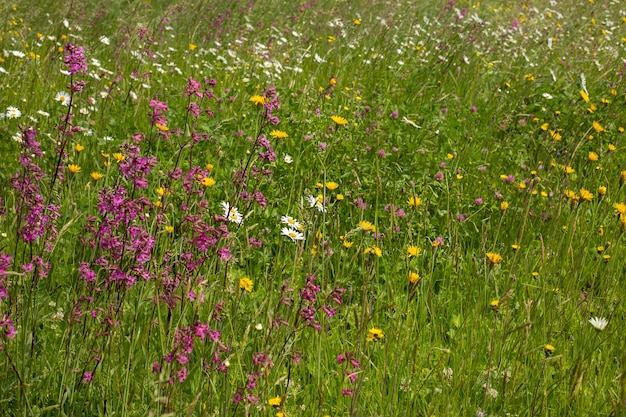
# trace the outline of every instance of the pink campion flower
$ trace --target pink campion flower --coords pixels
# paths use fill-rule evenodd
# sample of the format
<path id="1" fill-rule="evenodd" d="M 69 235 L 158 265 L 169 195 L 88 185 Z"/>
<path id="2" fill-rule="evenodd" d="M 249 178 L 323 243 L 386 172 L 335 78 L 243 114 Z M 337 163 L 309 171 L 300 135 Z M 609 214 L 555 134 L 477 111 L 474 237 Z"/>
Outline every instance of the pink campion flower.
<path id="1" fill-rule="evenodd" d="M 68 69 L 70 76 L 81 75 L 86 74 L 88 70 L 85 57 L 84 56 L 84 51 L 83 47 L 74 45 L 73 43 L 66 43 L 64 50 L 66 54 L 64 58 L 64 63 Z"/>
<path id="2" fill-rule="evenodd" d="M 93 379 L 93 372 L 84 372 L 83 375 L 82 381 L 86 383 L 88 383 L 92 381 Z"/>

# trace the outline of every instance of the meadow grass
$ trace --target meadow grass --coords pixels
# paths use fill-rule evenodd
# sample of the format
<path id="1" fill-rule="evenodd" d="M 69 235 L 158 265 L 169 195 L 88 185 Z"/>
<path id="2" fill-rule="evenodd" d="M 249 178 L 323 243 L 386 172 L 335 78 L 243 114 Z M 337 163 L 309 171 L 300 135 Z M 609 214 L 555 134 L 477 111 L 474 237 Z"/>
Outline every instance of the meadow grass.
<path id="1" fill-rule="evenodd" d="M 626 9 L 620 1 L 457 2 L 371 1 L 161 2 L 155 1 L 65 2 L 48 7 L 30 0 L 0 4 L 0 99 L 3 160 L 0 169 L 0 415 L 15 416 L 525 416 L 626 415 L 625 267 L 623 234 L 626 229 L 625 84 Z"/>

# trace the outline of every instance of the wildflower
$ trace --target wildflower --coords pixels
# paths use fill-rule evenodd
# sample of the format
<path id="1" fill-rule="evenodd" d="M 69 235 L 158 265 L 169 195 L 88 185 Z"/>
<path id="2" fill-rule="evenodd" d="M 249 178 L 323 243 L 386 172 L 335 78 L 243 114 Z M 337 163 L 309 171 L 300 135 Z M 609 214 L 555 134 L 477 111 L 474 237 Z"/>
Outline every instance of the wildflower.
<path id="1" fill-rule="evenodd" d="M 307 196 L 307 202 L 309 203 L 309 207 L 311 208 L 315 207 L 318 211 L 322 212 L 326 212 L 326 210 L 323 204 L 323 197 L 321 194 L 316 197 L 312 195 Z"/>
<path id="2" fill-rule="evenodd" d="M 210 187 L 216 184 L 216 182 L 213 178 L 209 177 L 204 177 L 200 179 L 200 183 L 206 188 Z"/>
<path id="3" fill-rule="evenodd" d="M 282 401 L 281 397 L 273 397 L 268 400 L 268 404 L 271 406 L 275 407 L 279 407 L 281 405 Z"/>
<path id="4" fill-rule="evenodd" d="M 69 164 L 68 167 L 69 171 L 74 174 L 79 173 L 81 169 L 80 166 L 73 164 Z"/>
<path id="5" fill-rule="evenodd" d="M 416 272 L 409 272 L 408 277 L 409 282 L 412 284 L 416 284 L 420 279 L 420 277 L 418 273 Z"/>
<path id="6" fill-rule="evenodd" d="M 344 125 L 348 123 L 348 122 L 345 118 L 338 116 L 333 115 L 331 118 L 337 125 Z"/>
<path id="7" fill-rule="evenodd" d="M 509 205 L 509 203 L 505 201 L 501 202 L 500 206 L 500 210 L 504 212 L 505 211 L 508 209 Z"/>
<path id="8" fill-rule="evenodd" d="M 533 74 L 532 73 L 528 73 L 524 75 L 524 78 L 528 81 L 535 81 L 535 78 Z"/>
<path id="9" fill-rule="evenodd" d="M 415 257 L 419 256 L 421 252 L 421 248 L 418 247 L 413 245 L 409 245 L 407 249 L 407 253 L 408 257 Z"/>
<path id="10" fill-rule="evenodd" d="M 616 214 L 622 215 L 626 215 L 626 204 L 621 202 L 613 205 L 614 210 L 615 208 Z"/>
<path id="11" fill-rule="evenodd" d="M 334 197 L 339 201 L 342 201 L 344 199 L 344 195 L 342 194 L 338 194 Z"/>
<path id="12" fill-rule="evenodd" d="M 120 153 L 114 153 L 113 156 L 119 164 L 125 160 L 125 158 L 124 154 Z"/>
<path id="13" fill-rule="evenodd" d="M 100 180 L 103 176 L 103 174 L 99 172 L 92 172 L 90 175 L 93 180 L 96 181 Z"/>
<path id="14" fill-rule="evenodd" d="M 608 324 L 608 321 L 604 318 L 596 317 L 594 317 L 589 320 L 589 322 L 593 327 L 599 331 L 601 331 L 605 329 Z"/>
<path id="15" fill-rule="evenodd" d="M 382 251 L 378 246 L 374 245 L 370 246 L 372 247 L 368 247 L 364 249 L 364 254 L 368 254 L 371 253 L 377 256 L 378 257 L 382 257 Z"/>
<path id="16" fill-rule="evenodd" d="M 613 144 L 609 144 L 607 148 L 609 152 L 613 152 L 617 149 L 615 145 Z"/>
<path id="17" fill-rule="evenodd" d="M 556 350 L 554 346 L 550 344 L 546 344 L 544 347 L 544 351 L 546 356 L 549 356 Z"/>
<path id="18" fill-rule="evenodd" d="M 335 182 L 329 181 L 331 182 L 326 182 L 326 184 L 325 185 L 328 190 L 333 191 L 339 187 L 339 184 Z"/>
<path id="19" fill-rule="evenodd" d="M 501 255 L 497 253 L 489 252 L 486 255 L 486 256 L 493 266 L 494 265 L 499 264 L 503 259 Z"/>
<path id="20" fill-rule="evenodd" d="M 520 249 L 520 245 L 516 244 L 511 245 L 511 248 L 515 251 L 519 250 Z"/>
<path id="21" fill-rule="evenodd" d="M 230 203 L 225 202 L 221 202 L 221 205 L 224 211 L 224 215 L 223 216 L 229 220 L 231 222 L 238 224 L 242 224 L 243 222 L 243 215 L 239 213 L 238 209 L 236 207 L 232 207 L 231 208 Z"/>
<path id="22" fill-rule="evenodd" d="M 86 148 L 80 144 L 76 144 L 74 147 L 74 149 L 77 151 L 75 152 L 80 152 Z"/>
<path id="23" fill-rule="evenodd" d="M 353 243 L 349 241 L 345 240 L 344 240 L 342 244 L 345 248 L 349 248 L 352 247 Z"/>
<path id="24" fill-rule="evenodd" d="M 278 130 L 273 130 L 270 132 L 270 136 L 277 139 L 283 139 L 288 137 L 288 135 L 286 132 Z"/>
<path id="25" fill-rule="evenodd" d="M 239 280 L 239 288 L 247 292 L 251 292 L 253 288 L 253 282 L 250 278 L 246 277 L 244 277 Z"/>
<path id="26" fill-rule="evenodd" d="M 581 188 L 580 191 L 580 196 L 583 201 L 590 201 L 593 199 L 594 195 L 589 191 L 583 188 Z"/>
<path id="27" fill-rule="evenodd" d="M 285 154 L 283 160 L 286 164 L 291 164 L 293 162 L 293 158 L 288 154 Z"/>
<path id="28" fill-rule="evenodd" d="M 595 131 L 598 132 L 603 132 L 607 130 L 599 123 L 600 122 L 595 121 L 594 121 L 592 126 Z"/>
<path id="29" fill-rule="evenodd" d="M 297 230 L 301 230 L 302 225 L 294 218 L 290 216 L 286 215 L 281 217 L 281 223 L 288 225 L 291 229 Z"/>
<path id="30" fill-rule="evenodd" d="M 70 95 L 64 91 L 59 91 L 54 98 L 54 100 L 59 102 L 60 103 L 65 106 L 69 106 L 70 104 Z"/>
<path id="31" fill-rule="evenodd" d="M 579 90 L 581 91 L 579 92 L 582 99 L 587 103 L 590 101 L 588 94 L 583 90 Z"/>
<path id="32" fill-rule="evenodd" d="M 189 48 L 190 51 L 194 51 L 197 47 L 198 46 L 192 43 L 190 43 L 188 48 Z"/>
<path id="33" fill-rule="evenodd" d="M 291 240 L 295 242 L 299 240 L 304 240 L 304 235 L 300 232 L 296 230 L 289 228 L 286 227 L 281 229 L 281 234 L 290 238 L 291 238 Z"/>
<path id="34" fill-rule="evenodd" d="M 110 43 L 110 39 L 107 37 L 103 35 L 99 37 L 99 41 L 103 44 L 105 45 L 109 45 Z"/>
<path id="35" fill-rule="evenodd" d="M 20 110 L 17 108 L 13 106 L 9 106 L 6 110 L 5 116 L 10 119 L 19 118 L 21 115 L 22 114 Z"/>
<path id="36" fill-rule="evenodd" d="M 418 208 L 422 203 L 422 200 L 418 197 L 417 196 L 413 196 L 409 198 L 408 203 L 410 206 Z"/>
<path id="37" fill-rule="evenodd" d="M 377 328 L 370 328 L 368 332 L 366 339 L 368 342 L 381 340 L 384 338 L 384 334 L 382 330 Z"/>
<path id="38" fill-rule="evenodd" d="M 549 130 L 549 132 L 553 140 L 559 141 L 563 138 L 557 130 Z"/>
<path id="39" fill-rule="evenodd" d="M 495 299 L 490 302 L 490 305 L 493 311 L 498 311 L 498 310 L 500 306 L 500 301 L 499 299 Z"/>
<path id="40" fill-rule="evenodd" d="M 360 223 L 359 221 L 358 227 L 367 232 L 369 231 L 374 232 L 376 231 L 376 226 L 370 222 L 368 221 L 361 221 Z"/>
<path id="41" fill-rule="evenodd" d="M 269 101 L 270 100 L 266 97 L 258 95 L 254 95 L 248 100 L 258 105 L 264 105 L 268 103 Z"/>
<path id="42" fill-rule="evenodd" d="M 67 43 L 64 49 L 67 53 L 64 58 L 64 63 L 68 68 L 69 76 L 82 75 L 86 74 L 88 69 L 84 55 L 84 51 L 83 47 L 75 45 L 71 43 Z"/>

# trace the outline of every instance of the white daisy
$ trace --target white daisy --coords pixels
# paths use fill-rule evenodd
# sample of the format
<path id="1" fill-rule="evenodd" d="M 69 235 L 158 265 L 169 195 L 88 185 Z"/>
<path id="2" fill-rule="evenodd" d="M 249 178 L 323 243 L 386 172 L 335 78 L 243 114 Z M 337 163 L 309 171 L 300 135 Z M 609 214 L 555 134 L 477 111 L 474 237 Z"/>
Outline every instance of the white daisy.
<path id="1" fill-rule="evenodd" d="M 69 106 L 70 102 L 70 96 L 67 92 L 63 91 L 56 93 L 54 100 L 59 101 L 62 105 L 67 106 Z"/>
<path id="2" fill-rule="evenodd" d="M 13 106 L 9 106 L 6 110 L 5 116 L 10 119 L 19 118 L 21 115 L 21 111 L 17 108 Z"/>
<path id="3" fill-rule="evenodd" d="M 320 194 L 316 197 L 312 195 L 310 195 L 306 197 L 307 202 L 309 203 L 309 207 L 311 208 L 315 207 L 318 211 L 322 212 L 326 212 L 326 210 L 323 204 L 323 198 Z"/>
<path id="4" fill-rule="evenodd" d="M 291 238 L 291 240 L 295 242 L 299 240 L 304 240 L 304 236 L 302 233 L 292 229 L 286 227 L 281 229 L 281 234 L 290 238 Z"/>
<path id="5" fill-rule="evenodd" d="M 404 116 L 401 120 L 402 122 L 411 126 L 415 128 L 420 129 L 421 127 L 414 122 L 415 121 L 409 119 L 405 117 Z"/>
<path id="6" fill-rule="evenodd" d="M 105 45 L 109 45 L 110 43 L 110 39 L 107 37 L 103 35 L 104 36 L 100 36 L 99 41 Z"/>
<path id="7" fill-rule="evenodd" d="M 301 224 L 294 218 L 290 216 L 286 215 L 281 217 L 281 223 L 288 225 L 291 228 L 295 230 L 301 230 Z"/>
<path id="8" fill-rule="evenodd" d="M 243 222 L 243 215 L 239 213 L 238 209 L 236 207 L 232 207 L 231 208 L 230 203 L 225 202 L 221 202 L 221 205 L 224 211 L 224 212 L 223 216 L 227 218 L 229 221 L 238 224 L 242 224 Z"/>
<path id="9" fill-rule="evenodd" d="M 286 164 L 291 164 L 293 161 L 292 157 L 288 154 L 285 154 L 283 160 Z"/>
<path id="10" fill-rule="evenodd" d="M 589 322 L 593 327 L 599 331 L 601 331 L 605 329 L 608 324 L 608 321 L 604 318 L 596 317 L 594 317 L 589 320 Z"/>

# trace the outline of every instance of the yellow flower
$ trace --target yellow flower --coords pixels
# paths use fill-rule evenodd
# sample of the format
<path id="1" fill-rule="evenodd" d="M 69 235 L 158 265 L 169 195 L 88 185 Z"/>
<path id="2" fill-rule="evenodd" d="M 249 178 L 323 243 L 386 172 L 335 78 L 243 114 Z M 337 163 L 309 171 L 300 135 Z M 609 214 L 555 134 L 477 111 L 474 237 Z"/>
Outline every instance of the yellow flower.
<path id="1" fill-rule="evenodd" d="M 592 127 L 593 125 L 593 129 L 597 132 L 602 132 L 606 131 L 605 129 L 599 122 L 595 121 L 594 120 Z"/>
<path id="2" fill-rule="evenodd" d="M 189 44 L 189 49 L 190 51 L 194 51 L 196 48 L 198 46 L 192 43 Z"/>
<path id="3" fill-rule="evenodd" d="M 554 130 L 549 130 L 549 132 L 553 140 L 559 141 L 563 138 L 562 137 L 558 131 Z"/>
<path id="4" fill-rule="evenodd" d="M 344 239 L 343 243 L 342 243 L 345 248 L 350 248 L 353 244 L 352 242 L 345 240 Z"/>
<path id="5" fill-rule="evenodd" d="M 74 148 L 77 151 L 75 152 L 80 152 L 86 148 L 80 144 L 76 144 Z"/>
<path id="6" fill-rule="evenodd" d="M 277 139 L 282 139 L 288 137 L 288 135 L 286 132 L 278 130 L 273 130 L 270 132 L 270 136 Z"/>
<path id="7" fill-rule="evenodd" d="M 520 249 L 520 245 L 516 244 L 511 245 L 511 248 L 515 251 L 519 250 Z"/>
<path id="8" fill-rule="evenodd" d="M 547 357 L 548 356 L 550 355 L 556 350 L 554 346 L 550 344 L 546 344 L 544 347 L 544 351 Z"/>
<path id="9" fill-rule="evenodd" d="M 165 125 L 161 125 L 163 124 L 156 123 L 155 126 L 158 130 L 163 132 L 165 131 L 169 131 L 169 128 Z"/>
<path id="10" fill-rule="evenodd" d="M 168 233 L 173 233 L 174 229 L 174 226 L 168 225 L 166 226 L 165 227 L 165 231 Z"/>
<path id="11" fill-rule="evenodd" d="M 269 101 L 266 97 L 258 95 L 254 95 L 248 100 L 258 105 L 264 105 L 268 103 Z"/>
<path id="12" fill-rule="evenodd" d="M 356 25 L 360 25 L 361 24 L 361 20 L 357 19 L 353 19 L 353 23 Z"/>
<path id="13" fill-rule="evenodd" d="M 549 123 L 545 123 L 543 124 L 542 124 L 540 128 L 542 129 L 540 130 L 547 131 L 549 127 Z"/>
<path id="14" fill-rule="evenodd" d="M 498 310 L 500 306 L 500 300 L 496 299 L 494 301 L 493 299 L 490 303 L 491 308 L 495 311 L 499 311 Z"/>
<path id="15" fill-rule="evenodd" d="M 275 407 L 279 407 L 281 405 L 282 401 L 281 397 L 273 397 L 268 400 L 268 404 L 271 406 Z"/>
<path id="16" fill-rule="evenodd" d="M 369 231 L 374 232 L 376 231 L 376 226 L 370 222 L 368 221 L 360 221 L 358 225 L 358 227 L 367 232 Z"/>
<path id="17" fill-rule="evenodd" d="M 207 163 L 206 166 L 205 166 L 208 171 L 212 171 L 214 169 L 214 165 L 210 163 Z"/>
<path id="18" fill-rule="evenodd" d="M 418 273 L 416 272 L 409 272 L 408 277 L 409 282 L 412 284 L 416 284 L 420 279 L 420 277 Z"/>
<path id="19" fill-rule="evenodd" d="M 409 198 L 408 203 L 410 206 L 414 207 L 418 207 L 422 204 L 422 200 L 418 197 L 417 196 L 413 196 Z"/>
<path id="20" fill-rule="evenodd" d="M 325 185 L 328 190 L 332 191 L 338 188 L 338 183 L 330 181 L 331 182 L 326 182 L 326 184 Z"/>
<path id="21" fill-rule="evenodd" d="M 594 195 L 589 191 L 583 188 L 581 188 L 580 191 L 580 195 L 582 200 L 585 201 L 590 201 L 593 199 Z"/>
<path id="22" fill-rule="evenodd" d="M 607 148 L 608 150 L 608 151 L 612 152 L 616 150 L 616 146 L 613 144 L 609 144 Z"/>
<path id="23" fill-rule="evenodd" d="M 501 255 L 497 253 L 489 252 L 486 255 L 486 256 L 491 263 L 491 264 L 495 265 L 500 263 L 503 259 Z"/>
<path id="24" fill-rule="evenodd" d="M 616 214 L 622 215 L 626 215 L 626 204 L 621 202 L 613 205 L 614 210 L 615 208 Z"/>
<path id="25" fill-rule="evenodd" d="M 588 160 L 593 162 L 598 161 L 599 157 L 598 154 L 592 151 L 590 151 L 588 155 Z"/>
<path id="26" fill-rule="evenodd" d="M 421 248 L 418 247 L 413 245 L 411 245 L 407 247 L 407 253 L 408 257 L 415 257 L 419 256 L 421 252 Z"/>
<path id="27" fill-rule="evenodd" d="M 121 153 L 114 153 L 113 156 L 119 164 L 125 160 L 125 156 Z"/>
<path id="28" fill-rule="evenodd" d="M 384 338 L 384 334 L 382 330 L 377 328 L 370 328 L 368 332 L 366 339 L 368 342 L 381 340 Z"/>
<path id="29" fill-rule="evenodd" d="M 98 172 L 92 172 L 90 175 L 93 180 L 96 181 L 100 180 L 103 176 L 103 174 Z"/>
<path id="30" fill-rule="evenodd" d="M 244 277 L 239 280 L 239 288 L 245 291 L 250 292 L 252 291 L 253 287 L 253 282 L 250 278 L 246 277 Z"/>
<path id="31" fill-rule="evenodd" d="M 69 171 L 74 174 L 75 174 L 81 171 L 81 170 L 80 166 L 73 164 L 69 164 L 68 167 Z"/>
<path id="32" fill-rule="evenodd" d="M 580 90 L 580 95 L 583 100 L 588 103 L 590 100 L 588 95 L 584 90 Z"/>
<path id="33" fill-rule="evenodd" d="M 164 187 L 159 187 L 158 189 L 157 187 L 156 193 L 161 197 L 169 195 L 170 193 L 168 189 Z"/>
<path id="34" fill-rule="evenodd" d="M 524 75 L 524 78 L 528 81 L 535 81 L 535 78 L 533 74 L 532 73 L 528 73 Z"/>
<path id="35" fill-rule="evenodd" d="M 200 181 L 201 184 L 205 187 L 210 187 L 216 184 L 216 182 L 213 178 L 209 177 L 203 177 Z"/>
<path id="36" fill-rule="evenodd" d="M 338 194 L 337 193 L 336 198 L 338 201 L 342 201 L 344 199 L 344 195 L 342 194 Z"/>
<path id="37" fill-rule="evenodd" d="M 364 249 L 364 254 L 368 254 L 371 253 L 377 256 L 378 257 L 382 257 L 382 251 L 378 246 L 374 245 L 370 246 L 372 247 L 368 247 Z"/>
<path id="38" fill-rule="evenodd" d="M 333 115 L 331 118 L 337 125 L 344 125 L 348 123 L 346 119 L 342 117 Z"/>
<path id="39" fill-rule="evenodd" d="M 567 174 L 571 174 L 575 172 L 575 170 L 570 166 L 565 166 L 563 169 L 566 175 Z"/>
<path id="40" fill-rule="evenodd" d="M 505 201 L 501 202 L 500 206 L 500 210 L 502 211 L 506 211 L 508 209 L 509 205 L 509 203 Z"/>

